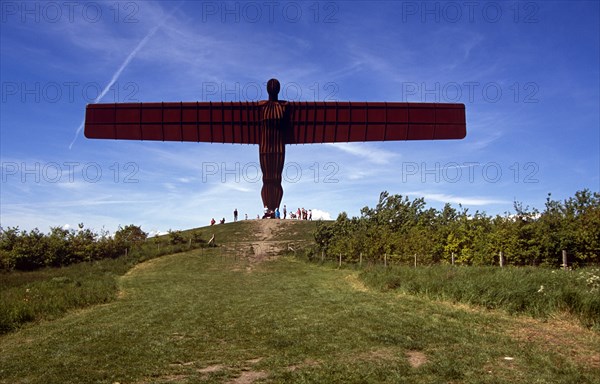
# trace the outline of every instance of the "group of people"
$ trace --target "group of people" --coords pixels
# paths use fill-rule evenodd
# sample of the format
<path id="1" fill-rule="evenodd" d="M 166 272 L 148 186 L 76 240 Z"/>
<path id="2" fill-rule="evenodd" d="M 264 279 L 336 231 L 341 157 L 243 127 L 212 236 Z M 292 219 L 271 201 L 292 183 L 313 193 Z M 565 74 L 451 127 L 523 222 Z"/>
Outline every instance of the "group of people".
<path id="1" fill-rule="evenodd" d="M 264 209 L 264 214 L 262 218 L 287 219 L 288 217 L 288 211 L 286 205 L 284 205 L 281 213 L 278 207 L 273 211 L 269 210 L 265 205 Z M 299 208 L 294 212 L 289 212 L 289 219 L 302 220 L 312 220 L 312 210 L 310 209 L 306 210 L 305 208 Z M 237 223 L 239 213 L 236 207 L 233 212 L 233 221 Z M 211 226 L 216 224 L 215 218 L 212 218 L 210 222 Z M 225 224 L 225 218 L 222 218 L 219 222 L 219 224 Z M 248 214 L 245 214 L 245 220 L 248 220 Z M 260 219 L 260 215 L 256 215 L 256 219 Z"/>
<path id="2" fill-rule="evenodd" d="M 216 224 L 216 222 L 214 218 L 212 218 L 210 224 L 212 226 Z M 222 218 L 219 222 L 219 224 L 224 224 L 225 222 L 225 218 Z"/>
<path id="3" fill-rule="evenodd" d="M 298 208 L 295 213 L 293 212 L 290 213 L 290 219 L 303 220 L 312 220 L 312 209 L 307 210 L 304 208 Z M 285 210 L 285 205 L 284 208 Z"/>
<path id="4" fill-rule="evenodd" d="M 288 213 L 287 206 L 285 205 L 283 206 L 282 215 L 278 207 L 273 211 L 269 210 L 265 205 L 263 218 L 287 219 Z M 312 209 L 307 210 L 304 208 L 298 208 L 296 212 L 289 212 L 289 218 L 299 220 L 312 220 Z"/>

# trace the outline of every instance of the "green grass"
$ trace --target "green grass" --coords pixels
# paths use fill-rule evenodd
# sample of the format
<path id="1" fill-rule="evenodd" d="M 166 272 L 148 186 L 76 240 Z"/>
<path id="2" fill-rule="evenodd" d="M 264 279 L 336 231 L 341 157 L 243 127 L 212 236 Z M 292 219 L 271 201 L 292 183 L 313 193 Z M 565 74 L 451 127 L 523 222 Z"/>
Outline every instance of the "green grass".
<path id="1" fill-rule="evenodd" d="M 252 227 L 254 220 L 241 220 L 234 223 L 220 224 L 216 224 L 213 226 L 209 226 L 196 229 L 182 231 L 183 236 L 187 236 L 194 232 L 200 232 L 203 239 L 208 241 L 214 233 L 216 243 L 219 244 L 225 242 L 230 242 L 235 240 L 240 241 L 247 241 L 253 239 L 253 234 Z"/>
<path id="2" fill-rule="evenodd" d="M 130 251 L 128 255 L 115 259 L 104 259 L 92 262 L 84 262 L 60 268 L 48 268 L 27 272 L 18 271 L 6 272 L 0 271 L 0 334 L 14 331 L 24 324 L 29 322 L 54 319 L 63 315 L 70 310 L 110 302 L 116 298 L 118 291 L 118 278 L 136 264 L 148 260 L 167 254 L 189 249 L 189 244 L 158 244 L 153 238 L 146 243 Z"/>
<path id="3" fill-rule="evenodd" d="M 597 335 L 581 329 L 550 350 L 542 340 L 524 339 L 517 334 L 525 322 L 496 312 L 467 310 L 417 297 L 401 296 L 365 289 L 354 271 L 317 266 L 286 257 L 271 262 L 252 264 L 222 255 L 219 249 L 193 251 L 155 259 L 139 265 L 118 281 L 122 294 L 113 302 L 69 314 L 59 319 L 32 325 L 0 338 L 0 382 L 7 383 L 169 383 L 223 383 L 238 378 L 258 377 L 263 382 L 280 383 L 293 382 L 316 383 L 332 382 L 357 383 L 437 383 L 444 382 L 479 383 L 598 383 L 600 370 L 586 359 L 600 349 L 600 342 Z M 412 367 L 410 361 L 416 356 L 423 365 Z"/>
<path id="4" fill-rule="evenodd" d="M 0 334 L 15 330 L 24 323 L 39 320 L 51 320 L 63 315 L 70 309 L 108 302 L 116 298 L 117 290 L 117 276 L 125 273 L 131 266 L 131 261 L 123 259 L 113 260 L 109 259 L 91 263 L 82 263 L 62 268 L 51 268 L 30 272 L 13 272 L 0 274 Z"/>
<path id="5" fill-rule="evenodd" d="M 168 245 L 169 235 L 151 239 L 144 244 L 130 251 L 128 255 L 114 260 L 106 259 L 88 263 L 81 263 L 59 268 L 47 268 L 30 272 L 0 272 L 0 334 L 17 330 L 23 323 L 54 319 L 63 315 L 70 310 L 110 302 L 116 298 L 118 291 L 117 283 L 119 276 L 123 275 L 135 264 L 165 255 L 189 249 L 189 245 L 187 240 L 182 244 Z M 240 222 L 182 231 L 184 239 L 192 238 L 193 234 L 200 233 L 203 240 L 207 242 L 214 233 L 217 245 L 225 245 L 256 240 L 255 221 L 238 221 Z M 299 221 L 293 222 L 288 221 L 271 235 L 283 240 L 309 242 L 316 222 Z M 219 248 L 219 252 L 226 252 L 224 248 Z M 241 251 L 243 246 L 233 248 Z"/>
<path id="6" fill-rule="evenodd" d="M 435 266 L 414 268 L 403 266 L 382 267 L 378 266 L 365 269 L 360 274 L 361 279 L 370 286 L 380 290 L 394 290 L 408 294 L 421 296 L 432 299 L 447 300 L 496 309 L 503 309 L 511 313 L 522 313 L 543 318 L 563 312 L 567 312 L 579 319 L 582 324 L 600 331 L 600 270 L 591 268 L 572 271 L 554 270 L 530 267 L 457 267 L 437 265 Z"/>
<path id="7" fill-rule="evenodd" d="M 98 305 L 45 317 L 0 337 L 0 383 L 227 383 L 231 382 L 308 383 L 600 383 L 600 334 L 551 316 L 543 321 L 499 311 L 433 300 L 416 291 L 407 296 L 386 280 L 394 271 L 338 269 L 336 265 L 307 263 L 291 257 L 281 257 L 274 261 L 254 263 L 235 254 L 235 247 L 226 247 L 231 242 L 254 241 L 259 237 L 252 223 L 240 222 L 200 229 L 205 239 L 213 233 L 222 247 L 189 251 L 146 261 L 125 273 L 132 264 L 95 264 L 72 266 L 80 269 L 43 270 L 27 275 L 2 275 L 2 283 L 20 291 L 41 284 L 48 293 L 52 287 L 68 297 L 91 281 L 106 278 L 109 296 Z M 300 222 L 272 229 L 280 240 L 302 241 L 313 223 Z M 468 283 L 478 272 L 470 268 L 446 269 L 455 275 L 446 279 Z M 505 284 L 498 273 L 498 287 Z M 414 275 L 413 280 L 426 279 L 420 275 Z"/>
<path id="8" fill-rule="evenodd" d="M 304 221 L 288 220 L 283 224 L 289 224 L 281 226 L 279 231 L 276 234 L 276 238 L 279 240 L 284 240 L 295 241 L 299 243 L 314 243 L 314 232 L 316 229 L 317 221 Z"/>

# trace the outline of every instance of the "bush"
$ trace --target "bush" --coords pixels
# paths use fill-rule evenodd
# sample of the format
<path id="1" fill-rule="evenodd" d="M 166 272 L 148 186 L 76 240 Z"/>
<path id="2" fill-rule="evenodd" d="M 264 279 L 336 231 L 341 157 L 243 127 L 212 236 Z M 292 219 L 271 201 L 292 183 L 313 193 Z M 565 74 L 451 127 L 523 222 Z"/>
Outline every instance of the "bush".
<path id="1" fill-rule="evenodd" d="M 49 234 L 43 234 L 37 228 L 30 231 L 20 231 L 17 226 L 0 231 L 0 269 L 7 270 L 33 271 L 45 267 L 61 267 L 85 261 L 101 260 L 107 258 L 116 258 L 123 254 L 126 247 L 136 246 L 142 237 L 139 232 L 145 236 L 139 227 L 131 226 L 126 227 L 122 230 L 136 233 L 132 240 L 124 240 L 124 232 L 112 238 L 106 233 L 99 235 L 79 224 L 77 230 L 52 227 Z"/>
<path id="2" fill-rule="evenodd" d="M 183 236 L 181 231 L 178 230 L 174 231 L 168 230 L 169 236 L 169 244 L 173 245 L 182 244 L 186 242 L 186 241 Z"/>

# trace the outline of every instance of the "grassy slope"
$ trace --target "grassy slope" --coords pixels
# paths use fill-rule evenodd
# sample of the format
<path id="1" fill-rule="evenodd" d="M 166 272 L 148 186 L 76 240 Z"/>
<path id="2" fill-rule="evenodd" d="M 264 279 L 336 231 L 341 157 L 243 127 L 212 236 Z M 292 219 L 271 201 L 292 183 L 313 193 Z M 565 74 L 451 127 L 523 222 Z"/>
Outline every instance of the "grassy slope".
<path id="1" fill-rule="evenodd" d="M 219 249 L 193 251 L 155 259 L 139 265 L 120 280 L 121 296 L 114 302 L 71 313 L 60 319 L 27 326 L 18 332 L 0 337 L 0 383 L 63 383 L 118 382 L 122 383 L 213 382 L 253 382 L 379 382 L 434 383 L 445 382 L 534 383 L 600 383 L 600 339 L 597 334 L 562 322 L 541 323 L 530 319 L 431 301 L 426 299 L 369 290 L 357 279 L 357 272 L 317 266 L 286 258 L 258 264 L 230 257 Z M 222 244 L 235 235 L 235 241 L 254 240 L 256 236 L 247 222 L 209 228 Z M 292 238 L 310 229 L 298 226 L 313 223 L 297 223 L 277 231 L 280 236 Z"/>

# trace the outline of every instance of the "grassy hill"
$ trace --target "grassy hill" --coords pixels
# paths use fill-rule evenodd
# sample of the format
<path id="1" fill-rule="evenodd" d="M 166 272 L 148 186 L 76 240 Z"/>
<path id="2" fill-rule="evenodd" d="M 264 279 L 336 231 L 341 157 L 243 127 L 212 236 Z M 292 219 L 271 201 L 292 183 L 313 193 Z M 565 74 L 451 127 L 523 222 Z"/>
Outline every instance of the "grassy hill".
<path id="1" fill-rule="evenodd" d="M 273 257 L 279 250 L 309 245 L 315 222 L 241 221 L 197 229 L 205 240 L 214 234 L 218 247 L 198 249 L 158 258 L 139 264 L 118 279 L 119 298 L 107 303 L 71 312 L 61 318 L 27 325 L 18 331 L 0 337 L 0 383 L 333 383 L 600 383 L 600 335 L 563 319 L 535 320 L 531 318 L 402 294 L 371 289 L 359 279 L 358 271 L 306 263 L 287 256 Z"/>
<path id="2" fill-rule="evenodd" d="M 278 220 L 244 220 L 233 223 L 221 224 L 184 231 L 183 235 L 190 235 L 196 232 L 200 232 L 203 238 L 207 240 L 214 234 L 218 245 L 222 245 L 231 246 L 237 244 L 258 244 L 262 242 L 284 245 L 293 243 L 307 245 L 314 243 L 313 233 L 316 227 L 316 221 Z"/>

